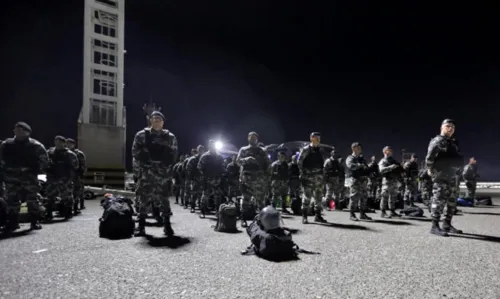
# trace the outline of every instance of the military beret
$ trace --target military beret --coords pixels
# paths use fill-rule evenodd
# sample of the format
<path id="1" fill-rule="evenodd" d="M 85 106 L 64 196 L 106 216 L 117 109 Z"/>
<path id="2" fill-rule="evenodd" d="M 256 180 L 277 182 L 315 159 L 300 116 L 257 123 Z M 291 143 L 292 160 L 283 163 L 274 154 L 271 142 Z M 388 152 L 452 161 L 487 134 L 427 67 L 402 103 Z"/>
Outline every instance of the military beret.
<path id="1" fill-rule="evenodd" d="M 159 111 L 153 111 L 150 116 L 151 117 L 155 117 L 153 116 L 161 117 L 164 121 L 165 119 L 165 118 L 163 114 Z"/>
<path id="2" fill-rule="evenodd" d="M 20 128 L 30 133 L 32 132 L 32 129 L 31 128 L 27 123 L 23 122 L 17 122 L 15 126 L 16 128 Z"/>

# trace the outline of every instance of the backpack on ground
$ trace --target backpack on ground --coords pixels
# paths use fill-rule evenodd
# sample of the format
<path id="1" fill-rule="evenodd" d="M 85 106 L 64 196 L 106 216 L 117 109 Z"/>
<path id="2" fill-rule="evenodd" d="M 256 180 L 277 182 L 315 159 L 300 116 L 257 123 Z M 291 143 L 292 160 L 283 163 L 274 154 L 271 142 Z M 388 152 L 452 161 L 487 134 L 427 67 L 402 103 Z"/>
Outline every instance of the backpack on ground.
<path id="1" fill-rule="evenodd" d="M 226 232 L 231 233 L 238 232 L 237 225 L 237 219 L 239 214 L 237 206 L 231 201 L 228 203 L 224 203 L 220 205 L 218 213 L 218 218 L 214 230 L 220 232 Z"/>
<path id="2" fill-rule="evenodd" d="M 400 211 L 403 215 L 411 217 L 423 217 L 424 213 L 423 209 L 422 209 L 419 207 L 408 207 L 404 209 L 403 209 Z"/>
<path id="3" fill-rule="evenodd" d="M 270 230 L 266 232 L 259 226 L 258 215 L 254 221 L 247 228 L 247 233 L 250 237 L 251 245 L 246 250 L 242 251 L 242 255 L 250 255 L 254 254 L 264 259 L 272 261 L 286 261 L 298 259 L 298 254 L 301 253 L 316 254 L 316 253 L 300 249 L 297 244 L 295 244 L 292 238 L 292 235 L 289 229 L 281 227 Z"/>
<path id="4" fill-rule="evenodd" d="M 106 195 L 104 199 L 100 202 L 104 210 L 102 217 L 98 220 L 100 221 L 99 228 L 99 235 L 101 238 L 116 239 L 128 238 L 133 236 L 135 225 L 132 217 L 133 213 L 132 200 L 122 197 L 115 197 L 111 195 Z"/>

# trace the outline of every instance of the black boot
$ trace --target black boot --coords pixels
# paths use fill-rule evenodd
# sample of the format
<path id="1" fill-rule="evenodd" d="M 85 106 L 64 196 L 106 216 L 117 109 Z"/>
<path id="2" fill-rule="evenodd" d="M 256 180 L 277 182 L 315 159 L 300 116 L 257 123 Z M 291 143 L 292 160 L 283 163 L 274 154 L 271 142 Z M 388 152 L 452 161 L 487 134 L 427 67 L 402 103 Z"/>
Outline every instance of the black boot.
<path id="1" fill-rule="evenodd" d="M 86 209 L 85 205 L 85 201 L 84 198 L 80 198 L 80 210 L 82 210 Z"/>
<path id="2" fill-rule="evenodd" d="M 447 232 L 446 232 L 442 230 L 441 229 L 439 225 L 439 221 L 437 220 L 433 220 L 432 223 L 432 225 L 430 233 L 435 235 L 447 237 L 448 236 Z"/>
<path id="3" fill-rule="evenodd" d="M 365 212 L 363 211 L 360 212 L 360 218 L 358 219 L 362 220 L 366 220 L 371 221 L 372 219 L 371 217 L 367 216 Z"/>
<path id="4" fill-rule="evenodd" d="M 170 237 L 174 235 L 174 232 L 171 226 L 170 220 L 170 216 L 166 215 L 163 218 L 164 228 L 164 234 L 168 237 Z"/>
<path id="5" fill-rule="evenodd" d="M 462 230 L 457 229 L 451 225 L 451 220 L 444 220 L 442 228 L 442 231 L 446 232 L 446 233 L 461 234 L 464 232 Z"/>
<path id="6" fill-rule="evenodd" d="M 137 237 L 146 236 L 145 225 L 146 227 L 146 219 L 145 215 L 140 215 L 138 219 L 138 225 L 135 230 L 134 236 Z"/>
<path id="7" fill-rule="evenodd" d="M 42 227 L 39 222 L 39 214 L 37 213 L 32 213 L 34 214 L 30 214 L 29 218 L 30 220 L 30 229 L 33 230 L 38 230 L 42 229 Z"/>
<path id="8" fill-rule="evenodd" d="M 302 211 L 302 223 L 304 224 L 308 224 L 308 217 L 307 219 L 308 215 L 308 208 L 303 208 Z"/>
<path id="9" fill-rule="evenodd" d="M 318 208 L 315 212 L 315 216 L 314 221 L 320 223 L 327 223 L 327 221 L 323 218 L 321 214 L 321 210 L 319 209 Z"/>
<path id="10" fill-rule="evenodd" d="M 53 218 L 54 218 L 53 213 L 52 205 L 50 204 L 49 203 L 46 207 L 46 212 L 44 218 L 44 223 L 48 223 L 52 222 Z"/>
<path id="11" fill-rule="evenodd" d="M 75 216 L 81 214 L 80 210 L 78 208 L 79 204 L 77 200 L 73 205 L 73 215 Z"/>
<path id="12" fill-rule="evenodd" d="M 387 219 L 392 217 L 386 213 L 386 210 L 381 210 L 381 218 L 387 218 Z"/>
<path id="13" fill-rule="evenodd" d="M 359 221 L 359 220 L 356 215 L 355 212 L 350 212 L 350 220 L 353 221 Z"/>
<path id="14" fill-rule="evenodd" d="M 390 216 L 391 218 L 398 217 L 396 218 L 403 217 L 394 210 L 396 209 L 392 209 L 390 212 Z"/>

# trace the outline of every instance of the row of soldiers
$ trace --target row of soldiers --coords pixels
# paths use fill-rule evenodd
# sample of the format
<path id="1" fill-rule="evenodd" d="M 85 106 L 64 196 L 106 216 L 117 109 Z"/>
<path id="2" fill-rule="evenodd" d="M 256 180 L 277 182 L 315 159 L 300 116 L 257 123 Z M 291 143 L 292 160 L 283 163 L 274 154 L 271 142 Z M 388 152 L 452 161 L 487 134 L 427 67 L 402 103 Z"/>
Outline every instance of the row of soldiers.
<path id="1" fill-rule="evenodd" d="M 12 232 L 19 228 L 19 216 L 21 203 L 26 202 L 31 229 L 36 230 L 41 229 L 40 221 L 44 219 L 49 222 L 54 218 L 53 211 L 58 210 L 61 216 L 66 219 L 78 214 L 85 208 L 83 193 L 83 176 L 86 170 L 85 154 L 76 148 L 76 142 L 72 139 L 67 139 L 61 136 L 55 136 L 54 146 L 46 150 L 43 144 L 31 137 L 32 129 L 26 122 L 18 122 L 14 129 L 14 137 L 1 142 L 0 147 L 0 198 L 4 199 L 6 210 L 1 220 L 0 226 L 8 233 Z M 37 176 L 46 173 L 46 183 L 43 191 Z M 40 193 L 44 195 L 43 202 L 40 202 Z"/>
<path id="2" fill-rule="evenodd" d="M 193 211 L 198 203 L 203 217 L 209 211 L 211 206 L 217 210 L 226 193 L 229 199 L 235 198 L 239 191 L 242 196 L 239 206 L 242 226 L 267 204 L 266 195 L 270 181 L 274 204 L 283 198 L 286 188 L 293 194 L 300 193 L 302 200 L 302 223 L 308 223 L 309 208 L 314 208 L 315 222 L 327 222 L 322 216 L 322 210 L 325 203 L 331 200 L 341 200 L 342 163 L 337 159 L 334 152 L 325 162 L 325 153 L 320 146 L 321 136 L 316 131 L 310 134 L 310 143 L 301 149 L 299 156 L 291 166 L 286 163 L 284 155 L 280 154 L 278 161 L 271 164 L 267 152 L 259 144 L 259 136 L 255 131 L 248 134 L 248 145 L 241 148 L 233 161 L 224 167 L 224 159 L 217 151 L 214 142 L 209 142 L 207 152 L 202 145 L 192 152 L 192 156 L 177 163 L 178 146 L 176 136 L 163 128 L 165 118 L 161 112 L 155 111 L 150 115 L 151 126 L 137 133 L 133 145 L 132 151 L 138 179 L 136 194 L 140 203 L 137 235 L 145 235 L 145 220 L 152 199 L 161 208 L 165 234 L 174 235 L 169 218 L 171 214 L 169 199 L 171 177 L 175 174 L 178 193 L 176 200 Z M 395 203 L 399 192 L 399 182 L 403 179 L 405 190 L 405 202 L 411 206 L 417 190 L 418 167 L 416 155 L 403 166 L 392 157 L 392 148 L 388 146 L 383 149 L 384 156 L 377 164 L 373 160 L 370 166 L 362 155 L 362 145 L 356 142 L 351 145 L 352 153 L 345 160 L 345 174 L 349 181 L 349 208 L 352 221 L 371 220 L 367 215 L 367 200 L 370 193 L 373 197 L 381 176 L 380 200 L 381 216 L 387 218 L 400 216 L 396 211 Z M 463 167 L 463 158 L 454 137 L 455 124 L 454 120 L 446 119 L 441 125 L 441 133 L 430 141 L 426 158 L 426 166 L 425 171 L 432 185 L 431 217 L 433 218 L 431 233 L 447 237 L 447 232 L 460 233 L 450 224 L 456 208 L 456 200 L 458 196 L 460 171 Z M 439 224 L 443 210 L 445 215 L 442 230 Z M 360 217 L 356 216 L 355 211 L 359 211 Z M 326 196 L 324 194 L 326 181 Z"/>

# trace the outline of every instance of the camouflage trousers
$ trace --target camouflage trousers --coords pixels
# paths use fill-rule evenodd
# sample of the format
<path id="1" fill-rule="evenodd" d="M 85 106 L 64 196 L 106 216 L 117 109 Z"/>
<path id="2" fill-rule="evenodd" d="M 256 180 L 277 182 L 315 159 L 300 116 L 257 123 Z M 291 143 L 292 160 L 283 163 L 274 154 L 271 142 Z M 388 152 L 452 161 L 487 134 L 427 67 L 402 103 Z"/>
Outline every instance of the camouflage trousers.
<path id="1" fill-rule="evenodd" d="M 169 197 L 171 190 L 170 178 L 168 176 L 168 170 L 158 165 L 153 164 L 153 167 L 145 168 L 140 170 L 141 175 L 138 179 L 136 193 L 139 207 L 138 212 L 141 216 L 146 216 L 150 210 L 153 204 L 156 207 L 160 207 L 164 215 L 169 215 L 171 211 Z"/>
<path id="2" fill-rule="evenodd" d="M 176 179 L 175 181 L 174 188 L 174 192 L 176 200 L 176 204 L 180 198 L 180 203 L 183 204 L 183 195 L 184 189 L 183 191 L 184 185 L 184 181 L 181 179 Z"/>
<path id="3" fill-rule="evenodd" d="M 466 181 L 465 184 L 467 189 L 466 198 L 468 199 L 472 199 L 472 201 L 475 197 L 477 182 L 475 181 Z"/>
<path id="4" fill-rule="evenodd" d="M 229 200 L 233 200 L 234 197 L 235 202 L 238 200 L 236 200 L 240 193 L 240 188 L 239 181 L 230 181 L 228 184 L 228 193 L 227 191 L 228 198 Z"/>
<path id="5" fill-rule="evenodd" d="M 348 207 L 350 211 L 354 211 L 358 209 L 358 207 L 360 211 L 365 211 L 366 209 L 368 190 L 367 179 L 352 179 L 350 187 L 350 196 L 349 207 Z"/>
<path id="6" fill-rule="evenodd" d="M 413 180 L 407 180 L 405 183 L 404 201 L 405 205 L 413 205 L 415 197 L 417 193 L 418 189 L 418 184 L 416 180 L 412 179 Z"/>
<path id="7" fill-rule="evenodd" d="M 318 173 L 320 174 L 303 175 L 301 182 L 302 184 L 303 193 L 302 208 L 306 209 L 313 205 L 314 205 L 315 209 L 321 211 L 322 207 L 321 202 L 322 202 L 324 186 L 324 177 L 322 173 Z"/>
<path id="8" fill-rule="evenodd" d="M 299 178 L 291 178 L 288 183 L 289 189 L 288 193 L 292 199 L 296 199 L 301 198 L 301 183 Z"/>
<path id="9" fill-rule="evenodd" d="M 387 180 L 385 177 L 382 182 L 381 200 L 380 205 L 380 210 L 382 211 L 391 210 L 395 210 L 397 205 L 398 196 L 399 190 L 398 181 L 396 180 Z"/>
<path id="10" fill-rule="evenodd" d="M 240 178 L 240 189 L 242 196 L 240 207 L 242 212 L 257 208 L 261 211 L 265 206 L 265 198 L 267 186 L 267 180 L 263 174 L 259 173 L 253 174 L 242 174 Z"/>
<path id="11" fill-rule="evenodd" d="M 339 187 L 340 182 L 338 177 L 330 177 L 328 178 L 327 178 L 325 183 L 326 189 L 326 193 L 323 202 L 326 203 L 331 200 L 335 200 L 336 204 L 340 199 L 342 199 L 337 197 L 339 192 L 338 191 L 340 187 L 340 185 Z"/>
<path id="12" fill-rule="evenodd" d="M 84 191 L 84 187 L 83 178 L 81 177 L 77 177 L 73 179 L 73 193 L 74 207 L 77 207 L 79 203 L 81 208 L 84 206 L 84 195 L 83 197 Z"/>
<path id="13" fill-rule="evenodd" d="M 431 201 L 433 190 L 433 184 L 431 180 L 422 180 L 420 186 L 422 197 L 422 201 L 423 199 L 424 203 L 430 203 Z"/>
<path id="14" fill-rule="evenodd" d="M 188 206 L 190 204 L 191 200 L 191 180 L 189 179 L 185 179 L 184 184 L 183 192 L 181 196 L 182 196 L 182 200 L 184 204 L 184 206 Z"/>
<path id="15" fill-rule="evenodd" d="M 276 207 L 280 201 L 282 207 L 286 207 L 286 199 L 288 191 L 288 181 L 284 180 L 274 180 L 271 182 L 272 198 L 272 205 Z"/>
<path id="16" fill-rule="evenodd" d="M 203 191 L 201 197 L 201 207 L 205 209 L 209 207 L 209 199 L 213 196 L 215 212 L 217 211 L 222 202 L 223 193 L 221 187 L 222 180 L 220 177 L 216 178 L 205 178 L 203 186 Z"/>
<path id="17" fill-rule="evenodd" d="M 442 180 L 438 181 L 433 181 L 433 191 L 431 209 L 431 217 L 435 220 L 440 220 L 441 216 L 444 212 L 446 220 L 451 220 L 455 212 L 457 204 L 457 200 L 459 192 L 459 187 L 458 180 L 451 180 L 449 181 Z"/>
<path id="18" fill-rule="evenodd" d="M 345 198 L 345 178 L 343 178 L 339 177 L 339 181 L 338 188 L 337 190 L 334 190 L 334 198 L 339 201 L 343 201 Z"/>
<path id="19" fill-rule="evenodd" d="M 74 198 L 73 199 L 74 190 L 73 181 L 70 179 L 60 179 L 48 178 L 46 186 L 46 196 L 48 200 L 48 205 L 53 209 L 55 205 L 59 203 L 62 206 L 72 210 L 73 206 Z M 60 202 L 57 201 L 57 198 L 59 198 Z"/>
<path id="20" fill-rule="evenodd" d="M 378 178 L 374 179 L 369 179 L 367 189 L 368 187 L 368 198 L 374 198 L 374 199 L 378 198 L 380 194 L 378 194 L 380 185 L 379 182 Z"/>
<path id="21" fill-rule="evenodd" d="M 40 215 L 40 204 L 37 196 L 40 190 L 40 186 L 38 181 L 35 176 L 35 178 L 28 179 L 24 178 L 11 178 L 7 177 L 5 183 L 5 199 L 7 206 L 7 213 L 12 214 L 19 214 L 21 205 L 22 203 L 26 202 L 27 204 L 28 213 L 31 215 Z"/>
<path id="22" fill-rule="evenodd" d="M 191 180 L 189 196 L 190 196 L 190 204 L 191 208 L 195 208 L 197 204 L 200 205 L 203 192 L 203 186 L 199 179 L 195 179 Z"/>

